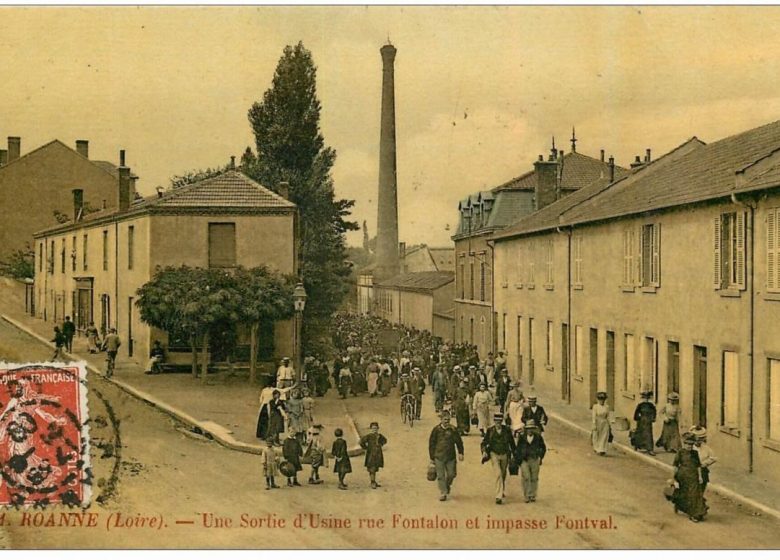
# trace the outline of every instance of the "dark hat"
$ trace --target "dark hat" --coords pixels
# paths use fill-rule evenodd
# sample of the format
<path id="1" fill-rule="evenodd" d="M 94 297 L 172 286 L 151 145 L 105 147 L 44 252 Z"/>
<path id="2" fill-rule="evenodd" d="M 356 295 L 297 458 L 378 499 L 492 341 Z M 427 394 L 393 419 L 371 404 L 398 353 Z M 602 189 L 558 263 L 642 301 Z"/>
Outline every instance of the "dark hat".
<path id="1" fill-rule="evenodd" d="M 606 399 L 608 398 L 608 394 L 607 393 L 603 391 L 599 391 L 596 395 L 597 399 Z"/>
<path id="2" fill-rule="evenodd" d="M 339 437 L 343 436 L 343 430 L 340 428 L 336 428 L 334 432 L 335 437 Z"/>
<path id="3" fill-rule="evenodd" d="M 697 436 L 689 432 L 688 432 L 684 434 L 683 433 L 682 440 L 683 438 L 683 443 L 690 445 L 695 445 L 697 441 Z"/>
<path id="4" fill-rule="evenodd" d="M 450 411 L 446 410 L 442 410 L 440 414 L 440 417 L 443 418 L 450 418 L 451 416 L 451 415 Z"/>
<path id="5" fill-rule="evenodd" d="M 369 426 L 371 428 L 375 428 L 373 427 L 379 428 L 379 423 L 376 421 L 372 421 Z"/>
<path id="6" fill-rule="evenodd" d="M 496 413 L 493 415 L 493 419 L 496 420 L 503 420 L 504 417 L 503 416 L 501 413 Z"/>
<path id="7" fill-rule="evenodd" d="M 651 390 L 645 390 L 640 392 L 640 396 L 644 398 L 647 398 L 652 397 L 653 393 L 653 391 Z"/>

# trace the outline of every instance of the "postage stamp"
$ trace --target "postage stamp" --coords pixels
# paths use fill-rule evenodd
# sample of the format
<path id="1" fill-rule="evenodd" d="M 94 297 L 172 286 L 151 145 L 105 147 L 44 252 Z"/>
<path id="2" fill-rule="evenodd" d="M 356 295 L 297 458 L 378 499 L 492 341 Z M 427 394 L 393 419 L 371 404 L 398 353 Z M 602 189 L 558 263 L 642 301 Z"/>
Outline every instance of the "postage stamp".
<path id="1" fill-rule="evenodd" d="M 86 371 L 85 363 L 69 364 L 0 364 L 0 506 L 23 506 L 44 507 L 57 504 L 73 507 L 84 507 L 90 502 L 92 478 L 89 447 Z"/>

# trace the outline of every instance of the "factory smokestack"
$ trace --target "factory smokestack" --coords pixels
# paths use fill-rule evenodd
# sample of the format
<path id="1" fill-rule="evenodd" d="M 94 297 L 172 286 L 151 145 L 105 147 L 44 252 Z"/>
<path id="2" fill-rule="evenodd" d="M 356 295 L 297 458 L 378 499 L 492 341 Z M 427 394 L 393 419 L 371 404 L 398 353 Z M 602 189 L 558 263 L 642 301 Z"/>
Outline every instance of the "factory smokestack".
<path id="1" fill-rule="evenodd" d="M 380 49 L 383 65 L 379 166 L 378 197 L 378 215 L 376 261 L 376 273 L 378 279 L 385 279 L 398 274 L 400 270 L 399 255 L 398 213 L 396 165 L 395 107 L 394 98 L 394 61 L 397 50 L 389 43 Z"/>

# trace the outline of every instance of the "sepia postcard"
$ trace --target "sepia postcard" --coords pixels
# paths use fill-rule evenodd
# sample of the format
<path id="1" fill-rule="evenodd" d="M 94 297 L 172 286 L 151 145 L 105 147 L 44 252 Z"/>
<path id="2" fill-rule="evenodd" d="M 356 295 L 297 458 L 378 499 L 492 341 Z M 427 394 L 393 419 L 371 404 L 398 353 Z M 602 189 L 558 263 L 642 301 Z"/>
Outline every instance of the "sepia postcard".
<path id="1" fill-rule="evenodd" d="M 780 93 L 779 7 L 711 6 L 1 6 L 0 205 L 0 549 L 780 549 Z"/>

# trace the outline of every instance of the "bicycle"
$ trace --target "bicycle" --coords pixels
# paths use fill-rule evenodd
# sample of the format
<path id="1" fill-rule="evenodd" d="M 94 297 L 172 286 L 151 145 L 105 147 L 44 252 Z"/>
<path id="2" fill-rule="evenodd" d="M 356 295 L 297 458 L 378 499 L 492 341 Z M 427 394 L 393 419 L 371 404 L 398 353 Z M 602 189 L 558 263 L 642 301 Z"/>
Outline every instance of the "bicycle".
<path id="1" fill-rule="evenodd" d="M 401 398 L 401 415 L 402 421 L 405 425 L 408 419 L 409 426 L 413 428 L 414 421 L 416 417 L 416 400 L 413 394 L 404 394 Z"/>

